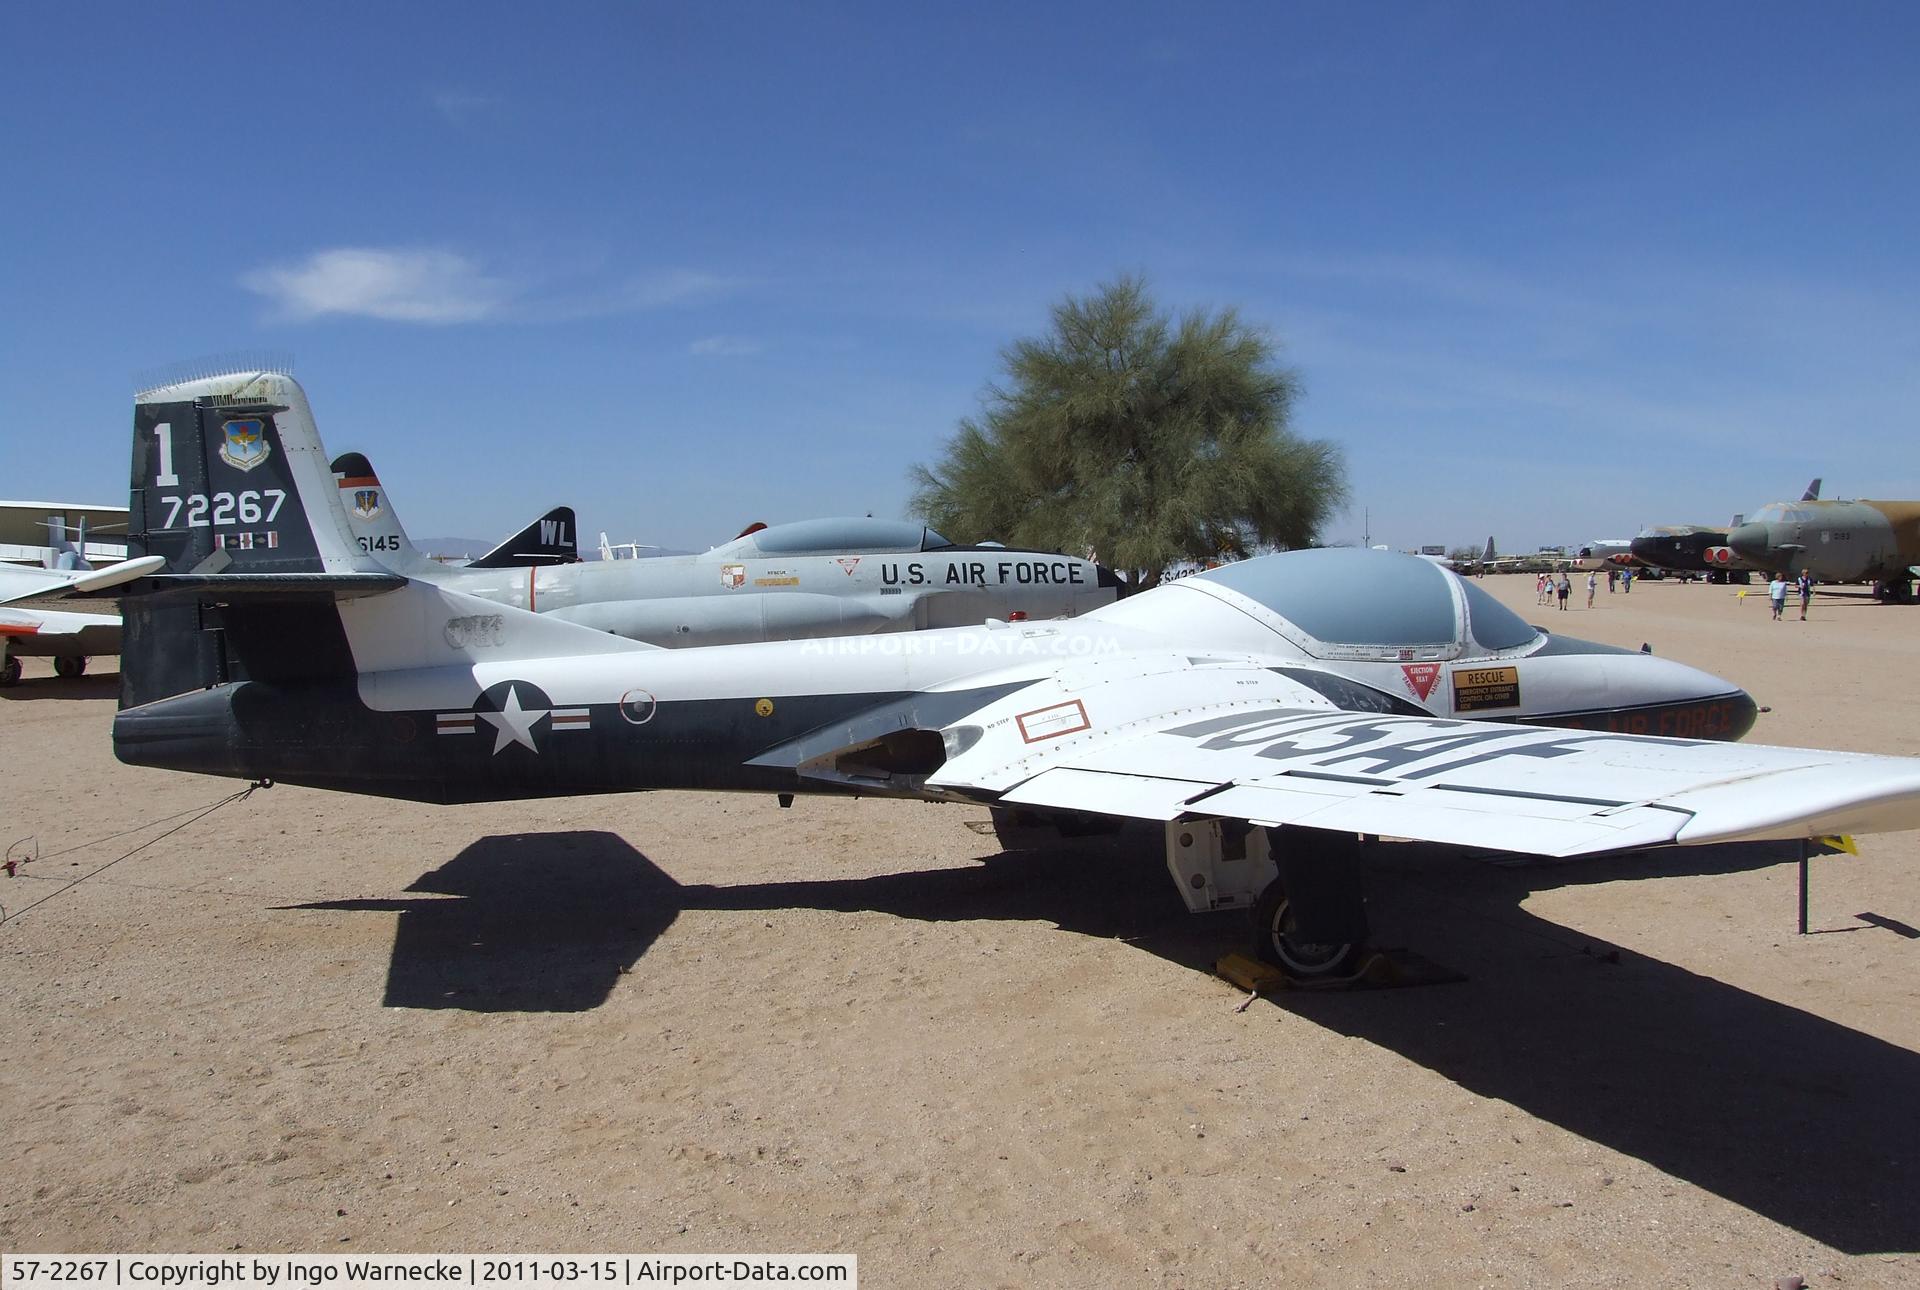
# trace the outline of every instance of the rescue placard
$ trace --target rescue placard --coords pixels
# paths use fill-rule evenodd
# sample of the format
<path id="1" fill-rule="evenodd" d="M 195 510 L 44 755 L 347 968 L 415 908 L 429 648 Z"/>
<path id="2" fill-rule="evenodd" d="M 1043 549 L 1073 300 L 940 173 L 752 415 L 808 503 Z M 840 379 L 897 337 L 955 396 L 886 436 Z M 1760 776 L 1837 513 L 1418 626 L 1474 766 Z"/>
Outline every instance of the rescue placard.
<path id="1" fill-rule="evenodd" d="M 1455 710 L 1463 712 L 1518 706 L 1520 702 L 1517 666 L 1455 670 L 1453 674 Z"/>

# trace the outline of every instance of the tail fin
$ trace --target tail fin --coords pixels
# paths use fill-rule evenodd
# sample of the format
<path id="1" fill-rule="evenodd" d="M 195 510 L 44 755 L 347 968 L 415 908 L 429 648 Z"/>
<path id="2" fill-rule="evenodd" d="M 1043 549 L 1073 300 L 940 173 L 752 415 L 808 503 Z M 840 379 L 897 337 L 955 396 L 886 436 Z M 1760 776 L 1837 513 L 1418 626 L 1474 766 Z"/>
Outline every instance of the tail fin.
<path id="1" fill-rule="evenodd" d="M 1818 500 L 1823 482 L 1822 477 L 1816 477 L 1810 483 L 1800 500 L 1805 501 Z"/>
<path id="2" fill-rule="evenodd" d="M 351 451 L 334 459 L 331 465 L 341 509 L 358 551 L 395 571 L 412 576 L 428 576 L 431 562 L 413 545 L 400 520 L 390 492 L 383 488 L 367 456 Z"/>
<path id="3" fill-rule="evenodd" d="M 543 567 L 555 564 L 576 562 L 580 559 L 576 542 L 575 513 L 571 507 L 562 506 L 554 508 L 519 532 L 469 564 L 469 568 Z"/>
<path id="4" fill-rule="evenodd" d="M 48 530 L 47 549 L 43 561 L 44 568 L 61 571 L 88 570 L 92 567 L 85 554 L 86 525 L 84 515 L 77 525 L 77 533 L 70 533 L 64 515 L 49 515 L 43 522 Z"/>
<path id="5" fill-rule="evenodd" d="M 153 576 L 132 585 L 124 603 L 121 706 L 126 707 L 235 679 L 282 680 L 352 673 L 352 661 L 334 604 L 335 597 L 391 588 L 401 581 L 356 551 L 303 389 L 285 373 L 249 369 L 150 389 L 136 396 L 128 536 L 129 558 L 157 557 L 164 561 Z"/>
<path id="6" fill-rule="evenodd" d="M 286 374 L 251 371 L 156 388 L 136 396 L 129 525 L 129 554 L 165 557 L 167 575 L 214 573 L 299 574 L 347 572 L 374 567 L 359 556 L 341 509 L 330 495 L 336 491 L 303 389 Z"/>

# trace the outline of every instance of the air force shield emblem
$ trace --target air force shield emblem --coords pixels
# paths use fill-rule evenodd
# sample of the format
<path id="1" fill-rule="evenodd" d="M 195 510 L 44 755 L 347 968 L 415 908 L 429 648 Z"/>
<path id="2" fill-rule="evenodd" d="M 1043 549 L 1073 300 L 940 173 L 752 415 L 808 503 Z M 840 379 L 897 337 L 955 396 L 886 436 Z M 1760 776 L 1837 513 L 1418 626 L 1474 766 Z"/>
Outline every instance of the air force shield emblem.
<path id="1" fill-rule="evenodd" d="M 264 436 L 264 421 L 257 417 L 229 419 L 223 425 L 224 436 L 218 455 L 228 464 L 241 471 L 249 471 L 266 461 L 271 453 L 271 446 Z"/>
<path id="2" fill-rule="evenodd" d="M 378 489 L 372 488 L 354 490 L 352 510 L 354 514 L 363 520 L 371 521 L 381 513 L 380 497 Z"/>

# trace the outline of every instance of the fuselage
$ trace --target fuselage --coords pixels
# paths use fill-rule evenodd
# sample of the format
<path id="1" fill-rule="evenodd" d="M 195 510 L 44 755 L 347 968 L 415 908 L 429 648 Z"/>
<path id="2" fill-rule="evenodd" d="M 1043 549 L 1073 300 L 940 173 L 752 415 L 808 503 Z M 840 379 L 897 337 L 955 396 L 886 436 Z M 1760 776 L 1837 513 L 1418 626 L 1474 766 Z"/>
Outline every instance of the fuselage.
<path id="1" fill-rule="evenodd" d="M 1727 550 L 1728 529 L 1722 527 L 1687 525 L 1659 525 L 1644 529 L 1629 544 L 1630 553 L 1638 562 L 1652 567 L 1691 572 L 1709 571 L 1725 568 L 1748 568 L 1743 562 L 1718 557 Z"/>
<path id="2" fill-rule="evenodd" d="M 996 699 L 1049 677 L 1091 688 L 1104 678 L 1236 668 L 1242 677 L 1212 705 L 1223 709 L 1251 703 L 1432 717 L 1440 729 L 1479 719 L 1700 739 L 1737 739 L 1753 723 L 1753 700 L 1725 682 L 1673 661 L 1530 631 L 1490 648 L 1476 614 L 1483 602 L 1456 601 L 1454 637 L 1403 647 L 1327 643 L 1247 595 L 1189 578 L 1073 620 L 989 625 L 870 637 L 469 661 L 442 667 L 368 668 L 390 623 L 436 616 L 432 590 L 420 586 L 340 604 L 338 649 L 357 664 L 357 674 L 300 682 L 238 681 L 124 710 L 115 721 L 116 752 L 131 762 L 436 802 L 670 788 L 926 795 L 921 782 L 944 759 L 939 731 Z M 1086 720 L 1101 721 L 1098 698 L 1088 699 Z"/>
<path id="3" fill-rule="evenodd" d="M 1769 504 L 1728 534 L 1727 544 L 1739 558 L 1760 569 L 1787 574 L 1806 572 L 1819 581 L 1840 582 L 1906 577 L 1906 571 L 1920 560 L 1920 501 L 1835 500 Z"/>
<path id="4" fill-rule="evenodd" d="M 992 618 L 1044 619 L 1076 615 L 1114 601 L 1124 588 L 1115 574 L 1091 560 L 1040 551 L 957 545 L 919 523 L 862 517 L 821 518 L 755 529 L 707 553 L 595 561 L 537 559 L 495 567 L 465 567 L 431 562 L 414 550 L 364 457 L 355 453 L 334 463 L 342 492 L 355 498 L 343 515 L 361 552 L 401 574 L 500 604 L 551 616 L 652 646 L 675 648 L 920 630 L 978 624 Z M 569 518 L 543 519 L 519 536 L 550 553 L 573 552 Z"/>
<path id="5" fill-rule="evenodd" d="M 589 562 L 541 568 L 482 570 L 451 569 L 433 579 L 467 594 L 560 618 L 620 636 L 668 647 L 729 644 L 954 627 L 1022 614 L 1033 619 L 1073 616 L 1116 599 L 1118 581 L 1093 562 L 1064 556 L 999 548 L 949 548 L 944 550 L 770 556 L 735 550 L 692 556 Z"/>

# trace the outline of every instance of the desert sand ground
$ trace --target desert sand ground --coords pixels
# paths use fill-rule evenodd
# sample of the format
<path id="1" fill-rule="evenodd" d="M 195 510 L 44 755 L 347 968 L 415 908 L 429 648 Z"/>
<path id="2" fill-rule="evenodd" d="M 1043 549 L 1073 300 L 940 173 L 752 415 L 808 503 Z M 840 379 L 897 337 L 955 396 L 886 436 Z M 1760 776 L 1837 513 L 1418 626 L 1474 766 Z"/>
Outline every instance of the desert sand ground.
<path id="1" fill-rule="evenodd" d="M 0 694 L 5 840 L 33 837 L 41 858 L 1 885 L 0 1249 L 15 1251 L 853 1251 L 867 1285 L 1725 1285 L 1920 1284 L 1920 833 L 1877 837 L 1816 867 L 1812 936 L 1797 937 L 1791 853 L 1749 846 L 1528 869 L 1402 845 L 1370 875 L 1378 935 L 1467 974 L 1460 984 L 1360 993 L 1290 993 L 1252 1005 L 1205 969 L 1245 937 L 1240 916 L 1184 914 L 1150 835 L 1007 855 L 970 827 L 984 812 L 936 805 L 668 794 L 436 809 L 278 787 L 222 808 L 36 908 L 21 908 L 162 831 L 148 822 L 221 799 L 235 783 L 117 765 L 108 746 L 114 676 L 59 682 L 35 659 L 22 686 Z M 1655 582 L 1566 613 L 1533 607 L 1531 577 L 1484 584 L 1551 629 L 1668 654 L 1737 680 L 1768 705 L 1753 739 L 1920 755 L 1912 704 L 1920 610 L 1823 595 L 1810 622 L 1770 623 L 1763 595 Z"/>

